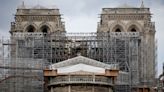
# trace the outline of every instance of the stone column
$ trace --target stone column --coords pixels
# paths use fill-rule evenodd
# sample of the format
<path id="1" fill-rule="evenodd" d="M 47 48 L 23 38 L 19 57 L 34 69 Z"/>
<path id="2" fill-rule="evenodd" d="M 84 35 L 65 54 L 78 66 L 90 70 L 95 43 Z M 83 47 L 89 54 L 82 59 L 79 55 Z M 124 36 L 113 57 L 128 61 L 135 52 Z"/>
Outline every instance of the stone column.
<path id="1" fill-rule="evenodd" d="M 71 92 L 71 86 L 69 84 L 68 88 L 68 92 Z"/>
<path id="2" fill-rule="evenodd" d="M 109 86 L 109 92 L 113 92 L 113 91 Z"/>
<path id="3" fill-rule="evenodd" d="M 95 74 L 93 74 L 93 82 L 95 82 Z"/>
<path id="4" fill-rule="evenodd" d="M 51 87 L 51 91 L 49 92 L 53 92 L 53 87 Z"/>
<path id="5" fill-rule="evenodd" d="M 94 92 L 94 84 L 92 87 L 92 92 Z"/>

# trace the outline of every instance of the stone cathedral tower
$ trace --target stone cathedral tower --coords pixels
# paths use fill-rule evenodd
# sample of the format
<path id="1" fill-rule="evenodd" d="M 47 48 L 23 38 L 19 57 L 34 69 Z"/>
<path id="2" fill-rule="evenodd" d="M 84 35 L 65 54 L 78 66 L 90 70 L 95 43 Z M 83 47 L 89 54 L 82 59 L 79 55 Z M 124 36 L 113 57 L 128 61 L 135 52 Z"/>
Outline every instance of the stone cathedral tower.
<path id="1" fill-rule="evenodd" d="M 63 21 L 61 19 L 61 15 L 58 9 L 54 7 L 50 8 L 44 7 L 40 5 L 38 5 L 31 7 L 25 5 L 23 1 L 23 3 L 17 9 L 15 16 L 15 21 L 13 22 L 11 22 L 11 27 L 10 34 L 11 32 L 12 42 L 17 45 L 12 46 L 12 50 L 11 53 L 12 57 L 17 57 L 36 58 L 52 58 L 52 56 L 47 54 L 47 53 L 51 53 L 52 55 L 52 51 L 49 50 L 45 51 L 46 48 L 51 47 L 52 49 L 52 45 L 48 43 L 48 40 L 53 39 L 49 36 L 55 35 L 57 33 L 65 33 L 65 25 Z M 16 47 L 14 46 L 20 46 L 20 44 L 26 45 L 29 48 L 19 48 L 19 50 L 15 51 Z M 43 43 L 38 45 L 39 41 L 36 41 L 36 39 L 39 40 L 37 37 L 43 37 L 41 38 L 45 40 L 41 42 Z M 38 48 L 39 47 L 35 47 L 36 45 L 40 46 L 39 48 L 42 48 L 42 50 L 38 50 Z M 26 39 L 24 39 L 24 34 L 28 35 Z M 17 56 L 17 53 L 23 53 L 21 54 L 18 54 Z M 26 52 L 26 54 L 23 54 L 24 53 L 22 52 Z M 46 46 L 42 46 L 45 44 L 46 44 Z M 34 40 L 35 38 L 35 41 Z M 28 46 L 29 45 L 31 46 Z"/>
<path id="2" fill-rule="evenodd" d="M 133 7 L 126 5 L 121 6 L 116 8 L 103 8 L 102 11 L 100 19 L 101 17 L 101 19 L 98 25 L 98 29 L 97 31 L 98 33 L 102 32 L 113 33 L 123 34 L 130 33 L 139 33 L 139 37 L 137 41 L 138 46 L 138 50 L 134 51 L 138 53 L 137 58 L 136 56 L 137 59 L 130 60 L 128 61 L 129 67 L 132 72 L 132 75 L 130 76 L 135 76 L 134 82 L 132 79 L 133 83 L 133 84 L 150 85 L 154 84 L 154 80 L 156 72 L 155 71 L 155 31 L 156 33 L 154 22 L 151 21 L 151 15 L 152 15 L 149 8 L 144 7 L 143 3 L 142 2 L 141 7 Z"/>
<path id="3" fill-rule="evenodd" d="M 12 22 L 11 25 L 11 34 L 15 32 L 39 32 L 50 33 L 58 31 L 60 32 L 64 32 L 65 30 L 65 26 L 63 22 L 61 20 L 61 14 L 59 13 L 59 9 L 55 8 L 47 8 L 39 5 L 32 7 L 28 7 L 24 5 L 26 4 L 22 3 L 22 5 L 18 7 L 15 17 L 15 22 Z"/>

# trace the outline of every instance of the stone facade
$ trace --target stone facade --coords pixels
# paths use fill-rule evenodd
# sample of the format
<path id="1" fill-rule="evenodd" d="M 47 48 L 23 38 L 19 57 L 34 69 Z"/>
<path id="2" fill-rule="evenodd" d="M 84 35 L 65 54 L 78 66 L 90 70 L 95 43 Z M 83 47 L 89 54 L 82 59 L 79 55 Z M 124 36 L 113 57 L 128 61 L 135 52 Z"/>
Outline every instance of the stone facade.
<path id="1" fill-rule="evenodd" d="M 155 46 L 155 31 L 156 33 L 155 27 L 155 23 L 151 21 L 151 13 L 149 8 L 146 8 L 142 6 L 141 8 L 125 6 L 124 7 L 112 8 L 103 8 L 102 11 L 100 18 L 100 22 L 98 23 L 98 27 L 97 32 L 101 33 L 102 32 L 109 32 L 107 33 L 116 32 L 122 32 L 120 33 L 129 32 L 137 32 L 141 35 L 140 36 L 138 40 L 138 44 L 139 48 L 138 53 L 139 54 L 138 59 L 133 63 L 138 62 L 138 64 L 133 65 L 130 65 L 131 71 L 138 71 L 133 75 L 132 73 L 132 76 L 135 76 L 134 81 L 134 86 L 136 83 L 143 84 L 150 84 L 148 85 L 154 84 L 155 74 L 156 74 L 155 69 Z M 134 62 L 132 61 L 128 61 L 132 63 Z M 133 82 L 132 83 L 133 85 Z"/>
<path id="2" fill-rule="evenodd" d="M 23 4 L 22 7 L 18 8 L 16 13 L 15 16 L 15 22 L 12 22 L 11 25 L 11 35 L 14 32 L 45 32 L 49 33 L 59 31 L 59 32 L 63 32 L 65 31 L 65 27 L 64 22 L 61 21 L 61 15 L 59 11 L 60 10 L 56 8 L 48 9 L 50 8 L 45 8 L 41 6 L 35 6 L 31 8 L 26 8 L 25 4 L 24 6 Z"/>
<path id="3" fill-rule="evenodd" d="M 155 71 L 155 24 L 151 20 L 151 13 L 149 9 L 143 7 L 139 8 L 131 7 L 104 8 L 102 10 L 101 18 L 98 24 L 97 33 L 87 38 L 87 36 L 82 36 L 78 40 L 79 35 L 66 37 L 66 34 L 62 35 L 63 34 L 57 34 L 51 37 L 51 34 L 58 32 L 65 32 L 65 26 L 61 19 L 61 14 L 59 13 L 59 9 L 55 8 L 51 9 L 45 8 L 41 6 L 36 6 L 31 8 L 27 8 L 23 4 L 19 9 L 18 7 L 15 17 L 15 21 L 11 23 L 11 28 L 10 32 L 13 37 L 13 33 L 20 33 L 21 35 L 21 37 L 16 37 L 15 43 L 13 39 L 12 40 L 13 44 L 18 44 L 13 46 L 11 49 L 11 56 L 18 58 L 27 58 L 42 59 L 46 59 L 52 63 L 56 63 L 77 56 L 76 54 L 80 54 L 85 55 L 90 58 L 103 62 L 109 65 L 110 64 L 121 63 L 116 61 L 119 57 L 117 53 L 121 56 L 118 61 L 126 61 L 128 62 L 123 62 L 122 66 L 119 66 L 121 71 L 120 75 L 117 77 L 121 79 L 120 83 L 118 80 L 118 91 L 115 92 L 120 92 L 124 90 L 124 86 L 127 86 L 127 90 L 130 90 L 129 84 L 134 86 L 147 85 L 153 86 L 156 72 Z M 105 85 L 100 83 L 92 83 L 96 81 L 93 81 L 88 83 L 84 83 L 75 81 L 79 83 L 64 83 L 47 86 L 49 92 L 112 92 L 113 88 L 111 85 Z M 43 36 L 42 32 L 48 34 L 48 36 Z M 22 34 L 21 33 L 25 33 L 25 35 L 29 35 L 27 37 Z M 88 52 L 93 52 L 89 55 L 87 56 Z M 123 88 L 120 91 L 119 85 Z M 99 38 L 99 34 L 100 36 L 102 32 L 103 35 Z M 115 49 L 119 49 L 118 50 L 114 52 Z M 110 79 L 108 76 L 106 80 Z M 21 46 L 18 48 L 15 46 Z M 101 66 L 98 63 L 97 66 Z M 122 86 L 121 84 L 127 84 Z M 37 35 L 38 32 L 39 36 L 35 36 Z M 30 55 L 28 57 L 25 55 Z M 51 79 L 56 78 L 56 76 Z M 103 79 L 102 77 L 98 79 Z M 134 53 L 130 53 L 133 51 Z M 51 80 L 47 80 L 48 82 Z M 103 34 L 108 33 L 110 34 Z M 37 39 L 42 38 L 44 39 Z"/>

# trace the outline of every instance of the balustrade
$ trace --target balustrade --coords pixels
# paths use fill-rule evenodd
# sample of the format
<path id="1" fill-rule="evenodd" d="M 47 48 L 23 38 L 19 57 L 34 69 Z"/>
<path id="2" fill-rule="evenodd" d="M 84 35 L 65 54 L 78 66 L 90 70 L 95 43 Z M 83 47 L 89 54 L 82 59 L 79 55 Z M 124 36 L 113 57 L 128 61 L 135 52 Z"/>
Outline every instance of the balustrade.
<path id="1" fill-rule="evenodd" d="M 67 84 L 72 83 L 86 83 L 101 84 L 105 84 L 109 85 L 113 84 L 113 82 L 111 78 L 100 76 L 60 76 L 56 77 L 50 81 L 50 85 L 58 84 L 67 83 Z"/>

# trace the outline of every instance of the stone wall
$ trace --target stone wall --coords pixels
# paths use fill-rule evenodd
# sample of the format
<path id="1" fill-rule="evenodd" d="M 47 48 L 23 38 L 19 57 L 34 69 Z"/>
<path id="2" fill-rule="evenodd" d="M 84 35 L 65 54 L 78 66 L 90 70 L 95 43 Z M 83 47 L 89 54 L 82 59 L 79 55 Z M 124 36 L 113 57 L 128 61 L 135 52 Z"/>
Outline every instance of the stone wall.
<path id="1" fill-rule="evenodd" d="M 112 89 L 113 88 L 109 86 L 95 85 L 91 85 L 83 84 L 80 84 L 76 85 L 62 85 L 51 88 L 52 89 L 48 92 L 113 92 Z"/>
<path id="2" fill-rule="evenodd" d="M 68 92 L 68 86 L 61 86 L 53 88 L 53 91 L 49 91 L 52 92 Z"/>

